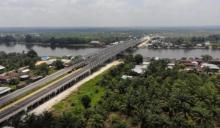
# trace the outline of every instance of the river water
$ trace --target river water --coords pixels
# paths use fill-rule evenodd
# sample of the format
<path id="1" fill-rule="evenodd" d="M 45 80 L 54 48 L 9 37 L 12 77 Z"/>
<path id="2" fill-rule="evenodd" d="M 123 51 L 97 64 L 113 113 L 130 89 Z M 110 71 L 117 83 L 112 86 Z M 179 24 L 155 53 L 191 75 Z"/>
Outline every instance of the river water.
<path id="1" fill-rule="evenodd" d="M 149 49 L 145 48 L 147 49 L 139 49 L 134 53 L 136 54 L 140 54 L 144 56 L 145 57 L 151 57 L 168 58 L 172 58 L 181 59 L 183 57 L 201 57 L 203 55 L 210 55 L 214 58 L 220 58 L 220 50 L 204 49 Z"/>
<path id="2" fill-rule="evenodd" d="M 0 45 L 0 51 L 3 51 L 7 53 L 15 52 L 19 52 L 20 53 L 24 51 L 29 51 L 31 49 L 35 50 L 38 54 L 40 56 L 60 56 L 71 55 L 75 56 L 80 55 L 86 55 L 97 52 L 102 49 L 100 48 L 74 48 L 60 47 L 52 48 L 48 46 L 33 45 L 29 46 L 23 44 L 7 45 L 2 45 L 4 44 Z"/>
<path id="3" fill-rule="evenodd" d="M 39 55 L 40 56 L 57 56 L 74 55 L 72 56 L 81 55 L 86 55 L 97 52 L 103 48 L 69 48 L 61 47 L 53 48 L 46 46 L 41 46 L 37 45 L 31 46 L 27 46 L 23 44 L 16 44 L 14 45 L 0 45 L 0 51 L 3 51 L 7 53 L 14 52 L 18 52 L 27 51 L 31 49 L 35 50 Z M 145 57 L 151 57 L 170 58 L 175 58 L 179 59 L 183 57 L 199 57 L 202 55 L 208 54 L 214 57 L 215 58 L 220 58 L 220 50 L 202 49 L 194 49 L 190 50 L 180 49 L 149 49 L 145 48 L 147 49 L 139 49 L 133 54 L 140 54 L 144 56 Z"/>

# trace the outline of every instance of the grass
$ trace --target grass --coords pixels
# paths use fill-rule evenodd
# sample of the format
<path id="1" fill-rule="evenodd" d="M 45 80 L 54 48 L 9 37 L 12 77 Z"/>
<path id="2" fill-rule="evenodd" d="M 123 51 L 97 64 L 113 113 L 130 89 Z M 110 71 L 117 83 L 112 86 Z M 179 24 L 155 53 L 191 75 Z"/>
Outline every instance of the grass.
<path id="1" fill-rule="evenodd" d="M 61 115 L 64 112 L 70 112 L 77 113 L 81 113 L 84 109 L 83 104 L 82 106 L 80 99 L 81 101 L 82 96 L 87 95 L 91 98 L 91 107 L 94 107 L 100 100 L 104 94 L 105 92 L 105 88 L 98 85 L 104 74 L 108 72 L 106 70 L 105 72 L 99 75 L 93 79 L 87 82 L 81 86 L 78 90 L 78 91 L 73 92 L 68 98 L 55 105 L 53 108 L 53 114 L 57 116 Z"/>

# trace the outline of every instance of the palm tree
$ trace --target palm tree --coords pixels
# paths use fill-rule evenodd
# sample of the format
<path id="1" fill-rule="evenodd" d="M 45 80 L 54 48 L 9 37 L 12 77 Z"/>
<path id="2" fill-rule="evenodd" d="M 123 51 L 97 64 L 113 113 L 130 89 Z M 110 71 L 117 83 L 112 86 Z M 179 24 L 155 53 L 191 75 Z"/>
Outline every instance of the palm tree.
<path id="1" fill-rule="evenodd" d="M 102 116 L 98 114 L 93 115 L 89 120 L 88 123 L 88 128 L 103 128 L 104 125 L 103 124 L 104 121 Z"/>
<path id="2" fill-rule="evenodd" d="M 40 122 L 44 125 L 43 126 L 42 128 L 54 128 L 55 126 L 55 119 L 52 114 L 52 113 L 45 111 L 47 112 L 45 112 L 39 116 L 39 118 Z"/>
<path id="3" fill-rule="evenodd" d="M 76 116 L 71 113 L 63 113 L 63 115 L 58 119 L 59 123 L 58 121 L 58 127 L 61 128 L 84 128 L 84 122 L 81 117 Z"/>

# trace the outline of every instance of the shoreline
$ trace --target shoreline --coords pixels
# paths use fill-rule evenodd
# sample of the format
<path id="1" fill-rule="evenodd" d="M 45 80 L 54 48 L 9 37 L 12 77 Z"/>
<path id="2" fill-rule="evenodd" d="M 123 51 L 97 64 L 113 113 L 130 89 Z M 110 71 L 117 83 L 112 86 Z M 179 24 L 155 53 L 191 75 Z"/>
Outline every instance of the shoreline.
<path id="1" fill-rule="evenodd" d="M 102 48 L 106 46 L 107 45 L 97 45 L 86 43 L 88 44 L 73 44 L 57 45 L 58 44 L 52 45 L 48 43 L 39 43 L 41 42 L 37 43 L 33 43 L 17 42 L 12 42 L 10 43 L 0 43 L 0 45 L 11 46 L 19 44 L 27 46 L 40 46 L 44 47 L 57 48 L 75 48 L 73 47 L 82 48 Z"/>

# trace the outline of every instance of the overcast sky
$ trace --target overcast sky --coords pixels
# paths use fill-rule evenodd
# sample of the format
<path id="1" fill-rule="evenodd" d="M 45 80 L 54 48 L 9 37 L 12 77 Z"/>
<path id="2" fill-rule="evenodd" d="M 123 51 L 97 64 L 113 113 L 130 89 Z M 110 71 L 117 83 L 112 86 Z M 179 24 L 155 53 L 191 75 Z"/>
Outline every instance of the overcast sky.
<path id="1" fill-rule="evenodd" d="M 220 25 L 220 0 L 1 0 L 0 5 L 0 27 L 12 27 L 39 26 L 60 27 L 64 26 L 79 27 L 84 27 L 123 26 L 148 26 L 197 26 L 216 25 Z"/>

